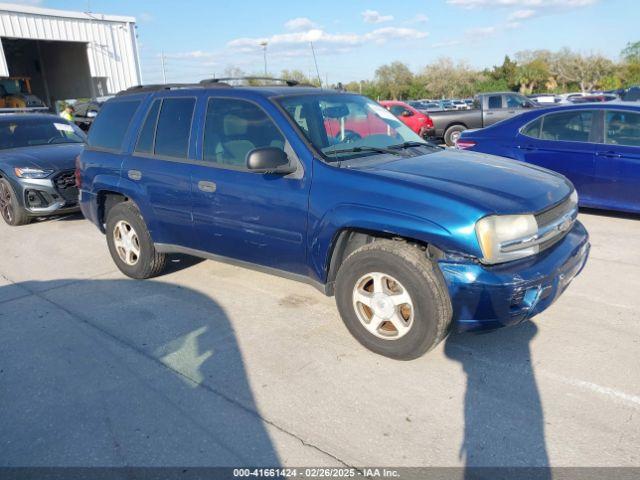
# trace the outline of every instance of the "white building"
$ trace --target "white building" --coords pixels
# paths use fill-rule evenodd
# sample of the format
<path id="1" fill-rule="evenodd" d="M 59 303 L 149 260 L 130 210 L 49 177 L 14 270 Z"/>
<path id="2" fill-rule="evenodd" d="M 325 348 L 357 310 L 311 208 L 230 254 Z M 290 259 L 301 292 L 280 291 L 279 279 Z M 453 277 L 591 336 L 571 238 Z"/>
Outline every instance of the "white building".
<path id="1" fill-rule="evenodd" d="M 28 77 L 34 94 L 51 106 L 55 100 L 96 97 L 116 93 L 121 90 L 141 83 L 140 68 L 135 29 L 135 18 L 130 17 L 67 11 L 4 3 L 0 3 L 0 77 Z"/>

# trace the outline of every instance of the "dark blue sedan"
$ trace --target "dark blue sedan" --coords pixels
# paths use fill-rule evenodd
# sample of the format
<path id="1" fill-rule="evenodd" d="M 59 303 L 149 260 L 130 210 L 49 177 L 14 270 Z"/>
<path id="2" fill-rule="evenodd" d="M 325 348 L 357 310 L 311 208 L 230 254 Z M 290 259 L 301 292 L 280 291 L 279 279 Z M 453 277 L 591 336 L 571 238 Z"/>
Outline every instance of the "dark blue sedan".
<path id="1" fill-rule="evenodd" d="M 618 102 L 602 104 L 586 104 L 533 110 L 481 130 L 466 130 L 457 142 L 457 148 L 502 156 L 538 165 L 563 174 L 573 182 L 580 196 L 580 206 L 604 209 L 640 213 L 640 104 Z"/>

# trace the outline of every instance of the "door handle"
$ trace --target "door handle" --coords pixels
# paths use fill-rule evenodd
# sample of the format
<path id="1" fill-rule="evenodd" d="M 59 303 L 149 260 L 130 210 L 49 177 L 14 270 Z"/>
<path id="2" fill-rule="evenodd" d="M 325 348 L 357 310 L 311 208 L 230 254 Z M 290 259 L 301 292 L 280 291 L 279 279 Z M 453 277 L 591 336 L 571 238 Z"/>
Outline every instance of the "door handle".
<path id="1" fill-rule="evenodd" d="M 529 151 L 537 150 L 536 149 L 536 147 L 528 145 L 517 145 L 516 148 L 520 150 Z"/>
<path id="2" fill-rule="evenodd" d="M 216 191 L 217 187 L 217 186 L 214 182 L 204 181 L 200 181 L 199 180 L 198 185 L 199 190 L 204 191 L 202 192 L 212 193 Z"/>
<path id="3" fill-rule="evenodd" d="M 142 173 L 138 170 L 129 170 L 127 173 L 129 179 L 136 181 L 140 180 L 142 177 Z"/>
<path id="4" fill-rule="evenodd" d="M 620 158 L 623 156 L 622 155 L 612 151 L 608 151 L 602 152 L 603 151 L 598 151 L 597 153 L 596 151 L 596 156 L 604 157 L 609 158 Z"/>

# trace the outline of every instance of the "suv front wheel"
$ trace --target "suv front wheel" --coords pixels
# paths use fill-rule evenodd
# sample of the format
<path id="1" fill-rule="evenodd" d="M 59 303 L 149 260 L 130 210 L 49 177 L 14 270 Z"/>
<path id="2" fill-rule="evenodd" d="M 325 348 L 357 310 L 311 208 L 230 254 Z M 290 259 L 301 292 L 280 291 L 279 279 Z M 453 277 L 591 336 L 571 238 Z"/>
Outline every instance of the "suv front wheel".
<path id="1" fill-rule="evenodd" d="M 124 202 L 116 205 L 109 211 L 106 224 L 106 232 L 109 251 L 115 263 L 122 273 L 134 279 L 147 279 L 158 275 L 164 270 L 166 263 L 166 255 L 156 251 L 145 223 L 137 207 L 132 202 Z"/>
<path id="2" fill-rule="evenodd" d="M 336 281 L 336 302 L 344 323 L 355 338 L 368 349 L 385 356 L 406 360 L 417 358 L 437 345 L 447 335 L 452 313 L 450 299 L 443 279 L 421 249 L 401 241 L 381 240 L 362 247 L 352 253 L 340 267 Z"/>

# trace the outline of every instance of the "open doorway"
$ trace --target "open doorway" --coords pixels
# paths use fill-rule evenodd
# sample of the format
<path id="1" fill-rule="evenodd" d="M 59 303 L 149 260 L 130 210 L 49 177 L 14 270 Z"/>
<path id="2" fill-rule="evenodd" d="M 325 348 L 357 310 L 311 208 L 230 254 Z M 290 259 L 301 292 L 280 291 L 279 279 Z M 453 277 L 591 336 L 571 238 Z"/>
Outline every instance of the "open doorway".
<path id="1" fill-rule="evenodd" d="M 94 87 L 92 81 L 89 67 L 86 43 L 78 42 L 50 41 L 2 38 L 2 44 L 6 58 L 10 77 L 25 77 L 29 79 L 32 93 L 40 98 L 47 106 L 52 107 L 57 100 L 84 98 L 90 98 L 95 96 Z"/>

